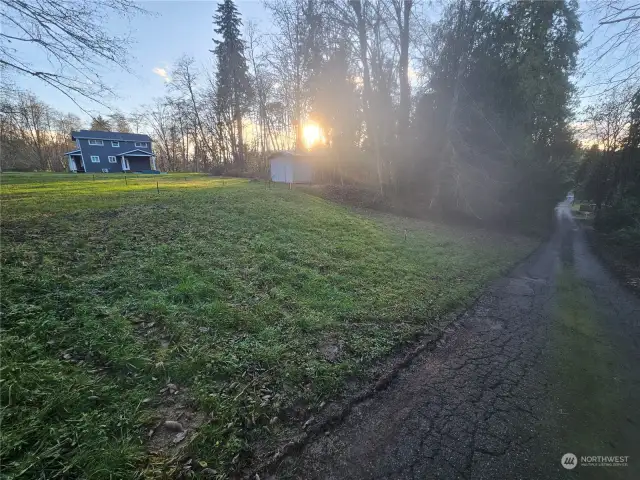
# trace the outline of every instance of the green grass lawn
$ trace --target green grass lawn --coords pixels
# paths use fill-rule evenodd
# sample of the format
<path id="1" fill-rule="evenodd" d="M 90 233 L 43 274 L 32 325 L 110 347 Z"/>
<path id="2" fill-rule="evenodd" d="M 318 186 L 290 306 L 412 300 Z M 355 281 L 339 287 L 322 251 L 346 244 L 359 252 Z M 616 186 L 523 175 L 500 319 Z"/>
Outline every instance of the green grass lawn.
<path id="1" fill-rule="evenodd" d="M 534 248 L 537 241 L 518 236 L 442 226 L 386 216 L 366 216 L 299 191 L 247 181 L 194 175 L 128 176 L 111 175 L 5 174 L 1 176 L 2 279 L 1 453 L 3 476 L 25 478 L 127 478 L 157 475 L 178 448 L 160 423 L 166 419 L 179 421 L 190 431 L 179 445 L 199 465 L 208 465 L 222 478 L 249 462 L 254 444 L 267 441 L 293 421 L 305 421 L 301 414 L 340 394 L 347 379 L 366 379 L 372 364 L 435 323 L 436 318 L 468 303 L 480 288 Z"/>

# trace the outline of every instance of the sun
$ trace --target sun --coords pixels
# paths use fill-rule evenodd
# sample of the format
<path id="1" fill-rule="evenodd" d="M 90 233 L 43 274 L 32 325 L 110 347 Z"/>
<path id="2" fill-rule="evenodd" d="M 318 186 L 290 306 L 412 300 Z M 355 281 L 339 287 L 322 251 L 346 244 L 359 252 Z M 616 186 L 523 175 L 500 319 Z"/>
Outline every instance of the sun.
<path id="1" fill-rule="evenodd" d="M 320 142 L 322 137 L 320 128 L 318 125 L 311 123 L 304 125 L 302 132 L 302 137 L 304 144 L 306 148 L 310 148 L 316 144 Z"/>

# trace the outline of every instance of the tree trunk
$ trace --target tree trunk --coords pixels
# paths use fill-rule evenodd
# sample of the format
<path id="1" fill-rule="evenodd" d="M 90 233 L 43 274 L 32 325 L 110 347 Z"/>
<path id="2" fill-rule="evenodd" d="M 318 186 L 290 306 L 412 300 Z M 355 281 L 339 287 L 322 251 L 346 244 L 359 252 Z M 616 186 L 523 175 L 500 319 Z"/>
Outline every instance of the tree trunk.
<path id="1" fill-rule="evenodd" d="M 409 125 L 410 111 L 410 94 L 409 71 L 409 26 L 410 14 L 412 6 L 412 0 L 394 0 L 395 7 L 400 39 L 399 78 L 400 76 L 400 98 L 398 128 L 398 137 L 401 142 L 406 134 Z"/>
<path id="2" fill-rule="evenodd" d="M 438 161 L 438 166 L 435 176 L 435 187 L 432 193 L 428 208 L 432 210 L 436 205 L 441 206 L 441 201 L 440 197 L 442 193 L 443 174 L 446 166 L 451 164 L 454 160 L 455 151 L 452 146 L 451 139 L 454 129 L 454 122 L 458 107 L 459 96 L 462 85 L 463 76 L 466 69 L 469 57 L 469 47 L 472 43 L 473 39 L 473 33 L 469 34 L 465 26 L 466 21 L 465 0 L 460 0 L 459 5 L 459 21 L 460 29 L 458 54 L 459 58 L 452 98 L 445 128 L 444 142 L 437 157 Z"/>
<path id="3" fill-rule="evenodd" d="M 244 169 L 245 161 L 244 154 L 243 131 L 242 121 L 242 117 L 239 106 L 237 104 L 234 113 L 237 132 L 237 165 L 241 170 Z"/>
<path id="4" fill-rule="evenodd" d="M 359 51 L 360 57 L 363 67 L 363 107 L 366 125 L 367 125 L 367 133 L 371 140 L 376 164 L 379 189 L 381 194 L 384 194 L 382 178 L 382 174 L 381 161 L 378 142 L 377 128 L 374 125 L 373 116 L 371 112 L 372 90 L 370 73 L 367 53 L 368 45 L 366 26 L 362 4 L 359 0 L 350 0 L 350 4 L 356 15 L 359 45 Z"/>

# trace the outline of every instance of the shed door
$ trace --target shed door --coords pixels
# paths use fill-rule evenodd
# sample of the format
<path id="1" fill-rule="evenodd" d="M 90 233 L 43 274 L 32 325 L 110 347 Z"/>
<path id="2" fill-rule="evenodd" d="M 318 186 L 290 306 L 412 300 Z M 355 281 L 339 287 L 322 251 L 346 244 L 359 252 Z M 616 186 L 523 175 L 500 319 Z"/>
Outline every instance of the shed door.
<path id="1" fill-rule="evenodd" d="M 289 161 L 285 163 L 285 181 L 286 183 L 290 183 L 295 182 L 294 175 L 294 171 L 293 162 Z"/>
<path id="2" fill-rule="evenodd" d="M 271 160 L 271 180 L 275 182 L 284 182 L 285 172 L 285 163 L 280 159 L 276 158 Z"/>
<path id="3" fill-rule="evenodd" d="M 292 162 L 288 159 L 284 158 L 276 158 L 271 161 L 271 177 L 273 181 L 278 182 L 282 182 L 286 183 L 293 182 L 294 171 Z"/>

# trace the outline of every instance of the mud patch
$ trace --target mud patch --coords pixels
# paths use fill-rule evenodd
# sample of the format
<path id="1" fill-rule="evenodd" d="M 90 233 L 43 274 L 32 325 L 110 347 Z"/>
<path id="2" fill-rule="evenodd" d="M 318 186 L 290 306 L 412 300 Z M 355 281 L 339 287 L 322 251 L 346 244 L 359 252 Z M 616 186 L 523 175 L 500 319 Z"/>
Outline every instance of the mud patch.
<path id="1" fill-rule="evenodd" d="M 205 423 L 206 419 L 206 415 L 202 412 L 198 412 L 181 402 L 177 402 L 169 405 L 163 405 L 157 408 L 156 412 L 154 425 L 147 434 L 148 438 L 147 446 L 150 453 L 164 457 L 172 458 L 176 456 L 182 448 L 189 444 L 197 429 Z"/>
<path id="2" fill-rule="evenodd" d="M 344 342 L 340 340 L 333 338 L 335 339 L 328 339 L 323 343 L 318 346 L 318 351 L 323 358 L 330 363 L 334 363 L 339 361 L 341 357 L 344 347 Z"/>

